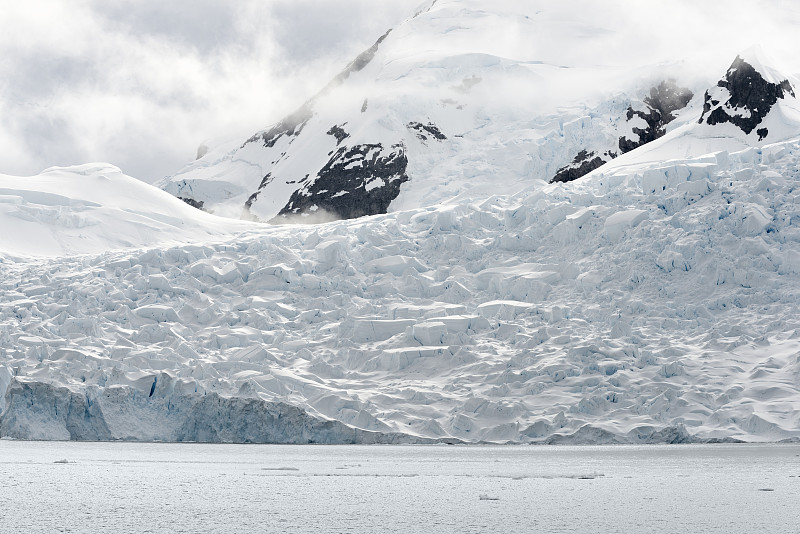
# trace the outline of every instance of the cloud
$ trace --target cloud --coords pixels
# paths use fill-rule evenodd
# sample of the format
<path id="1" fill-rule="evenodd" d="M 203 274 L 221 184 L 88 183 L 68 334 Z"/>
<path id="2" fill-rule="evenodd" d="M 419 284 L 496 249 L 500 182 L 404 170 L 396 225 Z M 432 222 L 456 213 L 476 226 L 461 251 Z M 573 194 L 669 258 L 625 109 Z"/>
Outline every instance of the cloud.
<path id="1" fill-rule="evenodd" d="M 324 86 L 344 66 L 388 29 L 413 14 L 421 0 L 241 0 L 237 2 L 218 0 L 31 0 L 4 5 L 0 25 L 0 172 L 31 175 L 47 167 L 105 160 L 150 183 L 174 172 L 194 158 L 199 143 L 243 138 L 283 117 Z M 562 3 L 542 2 L 543 9 L 556 12 L 539 31 L 540 60 L 549 55 L 579 64 L 654 63 L 688 57 L 696 76 L 717 78 L 738 52 L 757 42 L 782 65 L 798 73 L 794 34 L 800 20 L 800 9 L 790 0 L 733 0 L 724 4 L 683 0 L 599 2 L 595 0 L 572 0 Z M 577 40 L 565 41 L 558 25 L 578 13 L 593 13 L 590 26 L 576 28 Z M 499 27 L 492 46 L 512 50 L 532 37 Z M 462 3 L 440 0 L 437 8 L 460 8 Z M 613 36 L 601 34 L 604 27 L 626 30 Z M 496 0 L 494 9 L 502 9 L 508 0 Z"/>
<path id="2" fill-rule="evenodd" d="M 345 0 L 338 2 L 287 1 L 157 0 L 31 0 L 6 6 L 0 22 L 0 140 L 5 141 L 0 156 L 0 172 L 31 175 L 51 165 L 67 165 L 99 160 L 112 162 L 130 174 L 152 183 L 192 160 L 201 141 L 246 137 L 299 105 L 387 29 L 405 18 L 414 8 L 418 0 Z"/>

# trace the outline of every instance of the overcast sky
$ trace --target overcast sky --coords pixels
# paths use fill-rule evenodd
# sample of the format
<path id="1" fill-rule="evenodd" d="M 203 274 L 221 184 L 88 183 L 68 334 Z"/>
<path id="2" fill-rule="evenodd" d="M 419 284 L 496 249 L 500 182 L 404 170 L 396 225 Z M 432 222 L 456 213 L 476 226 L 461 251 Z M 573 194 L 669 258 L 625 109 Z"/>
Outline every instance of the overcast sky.
<path id="1" fill-rule="evenodd" d="M 135 0 L 27 0 L 23 2 L 3 2 L 0 29 L 0 174 L 34 175 L 46 167 L 108 160 L 127 173 L 150 183 L 172 173 L 193 159 L 200 142 L 244 138 L 293 110 L 388 29 L 412 14 L 419 0 Z"/>
<path id="2" fill-rule="evenodd" d="M 284 117 L 321 88 L 352 59 L 389 29 L 411 15 L 422 0 L 133 0 L 7 0 L 0 11 L 0 173 L 30 175 L 50 166 L 102 161 L 113 163 L 131 175 L 151 183 L 173 173 L 194 159 L 199 143 L 242 139 Z M 622 48 L 650 55 L 656 40 L 680 58 L 722 51 L 729 56 L 751 43 L 762 42 L 773 57 L 794 63 L 792 73 L 800 71 L 796 44 L 800 18 L 796 0 L 728 0 L 721 2 L 674 0 L 643 4 L 638 0 L 607 0 L 606 20 L 641 14 L 629 23 L 654 39 L 620 35 Z"/>

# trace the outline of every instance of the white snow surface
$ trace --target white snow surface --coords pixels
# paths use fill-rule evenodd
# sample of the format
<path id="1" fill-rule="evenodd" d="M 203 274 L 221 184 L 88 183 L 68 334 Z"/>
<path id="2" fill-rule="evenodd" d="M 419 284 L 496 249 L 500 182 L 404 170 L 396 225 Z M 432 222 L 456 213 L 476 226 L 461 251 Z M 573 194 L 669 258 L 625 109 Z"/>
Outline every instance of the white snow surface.
<path id="1" fill-rule="evenodd" d="M 0 257 L 37 256 L 55 256 L 98 253 L 109 250 L 184 242 L 230 235 L 238 230 L 245 230 L 247 226 L 237 221 L 219 219 L 190 207 L 171 195 L 122 173 L 118 168 L 106 163 L 94 163 L 79 166 L 50 168 L 36 176 L 18 177 L 0 174 Z"/>
<path id="2" fill-rule="evenodd" d="M 470 441 L 643 442 L 717 438 L 769 441 L 800 437 L 800 187 L 800 138 L 762 147 L 639 166 L 634 173 L 596 174 L 570 184 L 534 185 L 518 193 L 314 226 L 249 226 L 248 232 L 214 241 L 0 263 L 0 387 L 4 389 L 0 434 L 13 437 L 253 441 L 318 441 L 307 420 L 344 423 L 328 431 L 328 441 L 355 440 L 348 429 Z M 293 422 L 267 437 L 236 425 L 256 405 L 272 418 L 294 406 L 305 410 L 283 418 Z M 225 426 L 210 433 L 197 430 L 198 423 Z M 226 411 L 211 406 L 227 401 Z"/>

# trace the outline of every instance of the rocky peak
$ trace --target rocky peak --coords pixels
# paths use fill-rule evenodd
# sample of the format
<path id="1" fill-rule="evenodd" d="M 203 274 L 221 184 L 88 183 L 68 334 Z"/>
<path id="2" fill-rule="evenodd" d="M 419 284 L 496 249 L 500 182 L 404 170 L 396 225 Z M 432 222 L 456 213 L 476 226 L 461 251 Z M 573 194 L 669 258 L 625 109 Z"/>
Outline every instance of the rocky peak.
<path id="1" fill-rule="evenodd" d="M 629 122 L 636 117 L 642 119 L 646 124 L 646 128 L 632 127 L 632 134 L 637 138 L 619 137 L 619 149 L 623 154 L 661 137 L 666 133 L 665 126 L 675 119 L 673 112 L 678 111 L 686 107 L 694 95 L 688 88 L 681 87 L 672 79 L 668 79 L 651 88 L 649 96 L 643 99 L 645 109 L 634 109 L 633 105 L 628 108 L 626 117 Z"/>
<path id="2" fill-rule="evenodd" d="M 759 68 L 737 56 L 723 79 L 705 93 L 703 111 L 699 122 L 714 125 L 728 122 L 736 126 L 748 135 L 758 127 L 778 101 L 785 98 L 787 93 L 795 97 L 794 90 L 788 79 L 773 82 L 768 80 L 762 72 L 763 67 Z M 759 128 L 757 132 L 761 141 L 769 134 L 767 128 Z M 768 78 L 773 78 L 770 72 Z"/>

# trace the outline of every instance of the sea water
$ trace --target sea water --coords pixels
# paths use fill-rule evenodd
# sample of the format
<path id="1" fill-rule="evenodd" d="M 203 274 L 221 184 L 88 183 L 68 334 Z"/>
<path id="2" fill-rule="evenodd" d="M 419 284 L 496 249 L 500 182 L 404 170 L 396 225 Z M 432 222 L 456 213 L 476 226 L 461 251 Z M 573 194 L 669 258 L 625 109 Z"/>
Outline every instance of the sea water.
<path id="1" fill-rule="evenodd" d="M 0 532 L 178 532 L 373 533 L 664 532 L 800 532 L 800 445 L 721 445 L 566 447 L 558 446 L 296 446 L 44 442 L 4 441 L 0 441 Z"/>

